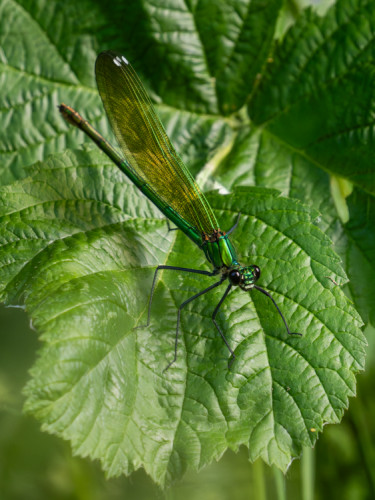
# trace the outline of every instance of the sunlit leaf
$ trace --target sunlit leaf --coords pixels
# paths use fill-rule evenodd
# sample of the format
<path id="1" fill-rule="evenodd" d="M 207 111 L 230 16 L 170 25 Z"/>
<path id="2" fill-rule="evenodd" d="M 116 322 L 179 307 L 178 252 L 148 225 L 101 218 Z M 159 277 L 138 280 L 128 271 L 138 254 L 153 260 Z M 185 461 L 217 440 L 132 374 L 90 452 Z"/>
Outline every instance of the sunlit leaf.
<path id="1" fill-rule="evenodd" d="M 215 330 L 210 317 L 224 290 L 218 290 L 191 304 L 183 312 L 177 362 L 163 375 L 163 370 L 173 354 L 176 307 L 213 280 L 164 272 L 157 287 L 150 328 L 133 329 L 143 324 L 154 268 L 159 263 L 205 268 L 204 255 L 179 232 L 170 232 L 157 210 L 99 153 L 68 153 L 31 169 L 33 175 L 1 190 L 3 204 L 1 214 L 3 296 L 10 300 L 23 300 L 44 345 L 27 388 L 27 410 L 43 422 L 43 428 L 70 440 L 76 453 L 99 459 L 110 475 L 126 474 L 141 466 L 160 484 L 180 476 L 187 467 L 198 468 L 223 454 L 226 448 L 247 444 L 252 461 L 259 457 L 285 470 L 293 456 L 299 455 L 302 445 L 314 444 L 318 432 L 325 422 L 338 422 L 355 388 L 354 373 L 363 367 L 363 343 L 359 317 L 339 287 L 334 287 L 328 277 L 344 283 L 345 275 L 327 237 L 313 224 L 316 214 L 299 202 L 279 197 L 275 191 L 257 188 L 238 188 L 231 196 L 209 195 L 210 201 L 224 228 L 232 226 L 240 210 L 241 219 L 233 240 L 243 263 L 256 263 L 264 270 L 259 284 L 272 293 L 294 331 L 302 332 L 303 337 L 289 337 L 272 303 L 257 291 L 247 294 L 234 289 L 223 306 L 218 318 L 237 356 L 231 371 L 227 371 L 228 351 Z"/>

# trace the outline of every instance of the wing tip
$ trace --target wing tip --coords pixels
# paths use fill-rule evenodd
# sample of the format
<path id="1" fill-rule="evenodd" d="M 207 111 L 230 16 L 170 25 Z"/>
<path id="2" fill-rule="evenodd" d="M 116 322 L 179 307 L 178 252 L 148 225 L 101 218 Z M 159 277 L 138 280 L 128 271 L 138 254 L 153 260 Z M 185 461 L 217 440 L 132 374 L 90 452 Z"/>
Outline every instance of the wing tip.
<path id="1" fill-rule="evenodd" d="M 117 59 L 121 60 L 124 64 L 128 65 L 129 63 L 125 56 L 124 56 L 119 52 L 111 50 L 106 50 L 101 52 L 100 52 L 97 57 L 96 61 L 106 58 L 113 60 Z"/>

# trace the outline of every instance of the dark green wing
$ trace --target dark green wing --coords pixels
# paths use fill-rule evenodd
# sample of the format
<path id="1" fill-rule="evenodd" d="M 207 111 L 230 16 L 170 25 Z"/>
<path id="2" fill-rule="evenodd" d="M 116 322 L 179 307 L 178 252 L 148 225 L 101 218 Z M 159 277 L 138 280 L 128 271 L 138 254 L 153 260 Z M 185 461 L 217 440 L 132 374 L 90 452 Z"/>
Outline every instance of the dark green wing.
<path id="1" fill-rule="evenodd" d="M 155 193 L 160 202 L 160 206 L 169 206 L 183 219 L 196 230 L 198 234 L 212 234 L 214 230 L 218 229 L 218 224 L 210 206 L 187 168 L 182 161 L 172 145 L 160 121 L 144 87 L 134 70 L 124 56 L 112 51 L 106 51 L 99 55 L 96 62 L 96 78 L 98 87 L 107 115 L 125 159 L 137 177 L 146 182 Z"/>

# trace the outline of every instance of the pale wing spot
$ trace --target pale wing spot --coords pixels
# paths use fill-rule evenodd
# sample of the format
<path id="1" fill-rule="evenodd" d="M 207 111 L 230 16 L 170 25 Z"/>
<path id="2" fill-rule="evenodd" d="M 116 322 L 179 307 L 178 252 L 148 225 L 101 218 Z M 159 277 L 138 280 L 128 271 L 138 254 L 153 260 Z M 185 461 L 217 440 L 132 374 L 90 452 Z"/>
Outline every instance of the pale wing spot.
<path id="1" fill-rule="evenodd" d="M 123 62 L 127 65 L 129 64 L 128 60 L 123 56 L 122 57 Z"/>
<path id="2" fill-rule="evenodd" d="M 117 55 L 113 60 L 113 61 L 116 65 L 120 67 L 121 65 L 121 61 L 119 57 Z"/>

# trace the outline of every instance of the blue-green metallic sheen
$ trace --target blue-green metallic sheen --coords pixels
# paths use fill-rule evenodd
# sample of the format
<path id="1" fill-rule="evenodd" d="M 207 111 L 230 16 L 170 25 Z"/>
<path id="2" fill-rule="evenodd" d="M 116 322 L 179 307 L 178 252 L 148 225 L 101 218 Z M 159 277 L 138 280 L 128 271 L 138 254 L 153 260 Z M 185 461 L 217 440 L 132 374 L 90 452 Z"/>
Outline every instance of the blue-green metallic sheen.
<path id="1" fill-rule="evenodd" d="M 228 235 L 223 235 L 218 237 L 217 241 L 208 241 L 204 242 L 202 248 L 208 261 L 213 265 L 214 269 L 220 269 L 224 267 L 230 268 L 238 264 L 236 253 L 233 246 L 230 241 Z"/>

